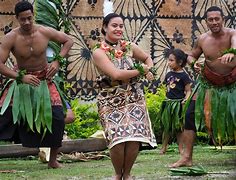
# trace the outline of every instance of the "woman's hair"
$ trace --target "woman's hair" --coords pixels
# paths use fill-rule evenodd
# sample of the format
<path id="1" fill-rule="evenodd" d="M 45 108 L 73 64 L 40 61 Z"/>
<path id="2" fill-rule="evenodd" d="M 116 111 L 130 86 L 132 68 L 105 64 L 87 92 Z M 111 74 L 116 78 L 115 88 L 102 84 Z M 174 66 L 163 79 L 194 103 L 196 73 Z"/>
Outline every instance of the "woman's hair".
<path id="1" fill-rule="evenodd" d="M 102 27 L 101 31 L 103 35 L 106 35 L 106 33 L 103 27 L 105 27 L 103 26 L 107 27 L 111 19 L 118 17 L 123 18 L 121 16 L 115 13 L 112 13 L 108 14 L 108 15 L 104 17 L 102 25 Z"/>
<path id="2" fill-rule="evenodd" d="M 169 56 L 170 54 L 174 55 L 177 63 L 178 64 L 182 67 L 183 67 L 185 66 L 187 62 L 187 58 L 188 56 L 185 52 L 180 49 L 176 49 L 178 48 L 170 50 Z"/>
<path id="3" fill-rule="evenodd" d="M 22 1 L 18 2 L 15 6 L 15 14 L 17 18 L 19 16 L 19 12 L 20 13 L 24 11 L 31 10 L 32 14 L 33 12 L 33 6 L 30 2 L 26 1 Z"/>

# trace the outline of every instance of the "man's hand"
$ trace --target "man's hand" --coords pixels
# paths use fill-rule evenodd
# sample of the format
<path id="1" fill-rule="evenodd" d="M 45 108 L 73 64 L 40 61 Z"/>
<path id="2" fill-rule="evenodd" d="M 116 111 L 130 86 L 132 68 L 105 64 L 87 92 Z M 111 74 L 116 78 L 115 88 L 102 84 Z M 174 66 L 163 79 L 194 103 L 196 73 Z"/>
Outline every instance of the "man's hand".
<path id="1" fill-rule="evenodd" d="M 194 71 L 198 74 L 202 73 L 201 72 L 202 67 L 201 63 L 197 62 L 195 62 L 194 65 Z"/>
<path id="2" fill-rule="evenodd" d="M 58 61 L 53 61 L 53 62 L 49 64 L 48 70 L 46 74 L 46 79 L 47 79 L 51 80 L 54 75 L 58 72 L 60 66 Z"/>
<path id="3" fill-rule="evenodd" d="M 27 74 L 23 76 L 22 81 L 24 83 L 29 84 L 35 86 L 39 86 L 40 85 L 40 81 L 35 75 Z"/>
<path id="4" fill-rule="evenodd" d="M 229 53 L 225 54 L 217 59 L 220 60 L 222 64 L 226 64 L 231 62 L 233 59 L 235 55 L 232 53 Z"/>

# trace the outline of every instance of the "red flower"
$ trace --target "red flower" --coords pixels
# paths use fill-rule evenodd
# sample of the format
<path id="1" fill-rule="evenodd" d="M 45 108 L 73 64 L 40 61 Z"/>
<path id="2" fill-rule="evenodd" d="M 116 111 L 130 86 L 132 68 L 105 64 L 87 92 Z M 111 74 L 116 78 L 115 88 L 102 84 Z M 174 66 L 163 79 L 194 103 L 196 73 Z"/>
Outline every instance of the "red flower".
<path id="1" fill-rule="evenodd" d="M 102 49 L 106 51 L 110 51 L 110 47 L 106 44 L 105 43 L 101 43 L 101 49 Z"/>
<path id="2" fill-rule="evenodd" d="M 115 50 L 115 57 L 120 59 L 123 55 L 124 54 L 122 50 Z"/>
<path id="3" fill-rule="evenodd" d="M 125 49 L 127 45 L 128 47 L 129 43 L 129 42 L 122 40 L 120 42 L 120 47 L 121 45 L 122 49 Z"/>
<path id="4" fill-rule="evenodd" d="M 98 48 L 100 48 L 105 51 L 107 55 L 111 57 L 111 60 L 118 59 L 122 59 L 122 57 L 125 57 L 127 53 L 130 49 L 130 42 L 124 41 L 126 40 L 122 40 L 119 42 L 120 46 L 121 49 L 117 50 L 115 48 L 108 46 L 105 42 L 101 42 L 101 43 L 96 45 L 95 47 Z"/>

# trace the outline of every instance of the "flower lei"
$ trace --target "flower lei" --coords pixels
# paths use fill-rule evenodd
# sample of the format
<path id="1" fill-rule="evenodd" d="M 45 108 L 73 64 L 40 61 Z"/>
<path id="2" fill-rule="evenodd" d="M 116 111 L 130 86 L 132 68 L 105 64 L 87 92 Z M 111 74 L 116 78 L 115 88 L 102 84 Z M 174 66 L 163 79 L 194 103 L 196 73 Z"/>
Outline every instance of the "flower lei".
<path id="1" fill-rule="evenodd" d="M 94 50 L 98 48 L 100 48 L 104 50 L 107 55 L 111 57 L 112 60 L 117 59 L 122 59 L 122 57 L 126 57 L 127 52 L 130 50 L 131 44 L 130 42 L 124 40 L 120 40 L 119 42 L 121 49 L 117 50 L 118 49 L 113 48 L 106 44 L 102 42 L 95 45 Z"/>

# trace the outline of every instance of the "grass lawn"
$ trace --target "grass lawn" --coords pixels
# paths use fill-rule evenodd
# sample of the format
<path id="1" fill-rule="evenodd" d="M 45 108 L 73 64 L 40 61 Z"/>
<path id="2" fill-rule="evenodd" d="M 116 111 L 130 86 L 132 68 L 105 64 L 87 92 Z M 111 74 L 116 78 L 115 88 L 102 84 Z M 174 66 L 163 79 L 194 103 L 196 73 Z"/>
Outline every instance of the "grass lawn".
<path id="1" fill-rule="evenodd" d="M 236 179 L 236 146 L 224 146 L 222 151 L 211 146 L 201 146 L 199 145 L 194 147 L 194 166 L 201 165 L 209 173 L 206 175 L 194 177 L 195 176 L 171 176 L 168 165 L 179 159 L 179 156 L 176 145 L 171 145 L 165 155 L 159 155 L 160 144 L 157 149 L 147 150 L 142 150 L 137 159 L 132 170 L 132 175 L 136 176 L 136 180 L 147 180 L 170 179 L 220 179 L 218 180 L 226 179 Z M 86 162 L 74 162 L 76 161 L 68 162 L 63 162 L 63 169 L 47 169 L 47 164 L 40 162 L 37 157 L 29 157 L 25 158 L 6 158 L 0 159 L 0 180 L 98 180 L 109 180 L 113 174 L 113 168 L 109 158 L 104 158 L 100 160 L 93 160 Z"/>

